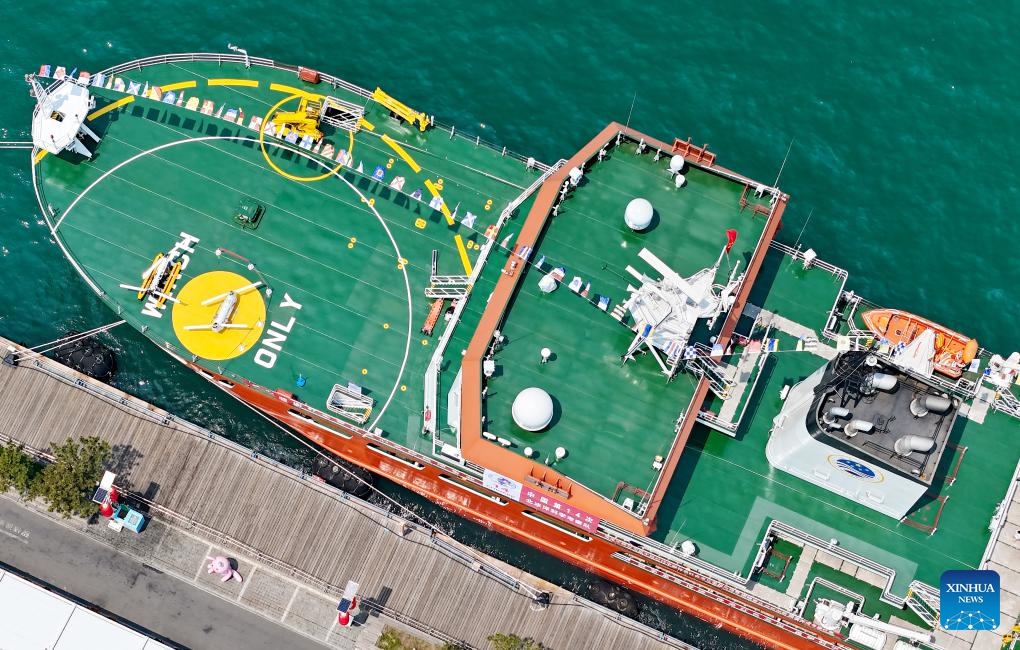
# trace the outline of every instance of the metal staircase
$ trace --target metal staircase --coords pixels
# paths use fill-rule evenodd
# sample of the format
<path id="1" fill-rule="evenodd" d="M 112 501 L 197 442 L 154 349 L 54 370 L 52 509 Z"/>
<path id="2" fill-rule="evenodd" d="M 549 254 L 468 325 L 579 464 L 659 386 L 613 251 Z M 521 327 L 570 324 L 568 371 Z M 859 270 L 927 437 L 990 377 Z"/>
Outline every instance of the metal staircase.
<path id="1" fill-rule="evenodd" d="M 732 380 L 726 377 L 725 367 L 710 358 L 711 348 L 701 343 L 693 343 L 695 354 L 690 358 L 685 358 L 684 362 L 687 369 L 700 377 L 708 378 L 710 390 L 721 399 L 727 399 L 736 385 Z"/>
<path id="2" fill-rule="evenodd" d="M 992 408 L 1018 419 L 1020 419 L 1020 401 L 1008 388 L 999 390 L 995 394 L 995 398 L 992 403 Z"/>
<path id="3" fill-rule="evenodd" d="M 908 590 L 906 602 L 907 606 L 924 621 L 934 629 L 939 625 L 940 611 L 940 594 L 924 583 L 913 581 Z"/>

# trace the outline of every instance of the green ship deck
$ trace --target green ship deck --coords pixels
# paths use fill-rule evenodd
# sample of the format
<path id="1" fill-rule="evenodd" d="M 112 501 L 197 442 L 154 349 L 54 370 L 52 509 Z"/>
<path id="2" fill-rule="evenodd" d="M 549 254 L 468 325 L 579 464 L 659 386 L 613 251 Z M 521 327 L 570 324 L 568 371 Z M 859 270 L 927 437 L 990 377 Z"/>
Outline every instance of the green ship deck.
<path id="1" fill-rule="evenodd" d="M 115 75 L 186 94 L 181 106 L 96 87 L 98 106 L 89 124 L 103 138 L 92 161 L 47 155 L 36 158 L 37 189 L 59 240 L 94 287 L 120 316 L 180 357 L 198 360 L 230 379 L 289 392 L 301 401 L 424 455 L 478 474 L 505 468 L 456 463 L 461 432 L 453 404 L 474 398 L 457 393 L 461 361 L 485 317 L 489 299 L 515 262 L 523 262 L 499 330 L 503 338 L 486 356 L 496 364 L 483 392 L 484 446 L 522 463 L 528 446 L 534 461 L 590 491 L 608 514 L 655 531 L 641 542 L 670 558 L 685 539 L 695 542 L 705 567 L 720 574 L 751 576 L 765 530 L 776 520 L 896 572 L 887 591 L 902 600 L 912 580 L 937 586 L 942 570 L 978 567 L 989 539 L 988 524 L 1017 467 L 1016 420 L 998 411 L 958 420 L 931 493 L 901 522 L 769 467 L 764 451 L 773 421 L 782 407 L 781 391 L 815 371 L 833 351 L 823 332 L 844 289 L 846 273 L 819 263 L 806 268 L 801 253 L 770 248 L 769 193 L 755 192 L 756 183 L 710 164 L 689 166 L 681 189 L 667 170 L 671 151 L 639 150 L 638 138 L 624 138 L 602 158 L 585 165 L 584 178 L 557 207 L 528 256 L 514 249 L 548 168 L 446 127 L 408 125 L 356 87 L 341 83 L 303 84 L 292 70 L 231 62 L 181 60 L 122 70 Z M 636 282 L 627 265 L 652 273 L 637 254 L 644 247 L 685 278 L 714 264 L 722 252 L 729 228 L 739 232 L 733 249 L 722 256 L 715 280 L 718 285 L 764 257 L 739 321 L 733 316 L 739 341 L 719 322 L 696 327 L 691 340 L 710 349 L 715 335 L 734 342 L 720 359 L 736 387 L 727 401 L 708 395 L 698 376 L 682 371 L 669 381 L 649 354 L 622 362 L 635 333 L 610 316 Z M 330 95 L 365 108 L 359 132 L 327 131 L 323 143 L 309 150 L 266 136 L 262 145 L 251 119 L 294 107 L 308 93 Z M 122 284 L 137 285 L 154 258 L 183 241 L 189 258 L 177 284 L 177 299 L 155 316 Z M 510 407 L 522 388 L 544 387 L 555 400 L 549 429 L 534 434 L 515 425 Z M 186 329 L 210 321 L 217 305 L 195 306 L 256 281 L 263 285 L 244 292 L 234 320 L 250 327 L 221 333 Z M 651 228 L 636 234 L 623 223 L 624 209 L 633 197 L 647 198 L 657 210 Z M 369 410 L 359 422 L 326 407 L 334 384 Z M 246 203 L 265 207 L 256 229 L 237 221 L 238 206 Z M 538 289 L 542 275 L 562 265 L 566 278 L 551 294 Z M 450 298 L 438 308 L 434 333 L 422 331 L 437 296 Z M 680 450 L 676 435 L 696 417 L 726 432 L 697 423 Z M 657 456 L 678 463 L 661 489 Z M 573 277 L 580 277 L 587 296 L 567 288 Z M 756 351 L 771 338 L 777 349 L 766 354 Z M 448 332 L 445 318 L 452 310 L 456 325 Z M 640 520 L 649 505 L 655 519 Z"/>

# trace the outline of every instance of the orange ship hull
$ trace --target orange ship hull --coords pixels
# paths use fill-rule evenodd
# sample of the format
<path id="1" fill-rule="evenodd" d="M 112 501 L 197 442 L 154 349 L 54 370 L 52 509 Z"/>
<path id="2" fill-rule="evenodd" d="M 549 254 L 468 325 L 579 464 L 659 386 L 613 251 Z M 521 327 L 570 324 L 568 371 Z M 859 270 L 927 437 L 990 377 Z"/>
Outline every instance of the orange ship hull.
<path id="1" fill-rule="evenodd" d="M 385 477 L 462 516 L 579 567 L 774 650 L 849 649 L 839 638 L 762 600 L 694 572 L 665 558 L 643 549 L 640 544 L 617 541 L 603 535 L 576 534 L 566 527 L 537 523 L 524 504 L 500 498 L 473 477 L 448 466 L 436 464 L 430 459 L 338 421 L 322 422 L 320 416 L 312 417 L 299 401 L 285 391 L 272 391 L 248 382 L 239 383 L 190 362 L 186 365 L 244 402 L 249 403 L 325 449 L 372 472 Z"/>
<path id="2" fill-rule="evenodd" d="M 951 330 L 926 319 L 907 312 L 894 309 L 872 309 L 861 314 L 861 318 L 867 328 L 873 333 L 886 339 L 893 345 L 900 343 L 908 344 L 929 328 L 935 333 L 935 351 L 933 357 L 934 369 L 942 374 L 954 378 L 960 377 L 963 371 L 976 355 L 978 348 L 976 340 Z"/>

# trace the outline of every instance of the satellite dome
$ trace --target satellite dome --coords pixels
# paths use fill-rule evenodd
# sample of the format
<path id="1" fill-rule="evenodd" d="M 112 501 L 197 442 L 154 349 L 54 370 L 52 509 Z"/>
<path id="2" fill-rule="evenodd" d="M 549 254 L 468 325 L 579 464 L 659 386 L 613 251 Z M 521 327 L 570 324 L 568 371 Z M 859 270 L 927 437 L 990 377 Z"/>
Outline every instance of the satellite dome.
<path id="1" fill-rule="evenodd" d="M 536 387 L 530 387 L 521 391 L 514 400 L 512 407 L 512 415 L 517 426 L 528 431 L 536 432 L 546 428 L 553 419 L 553 406 L 552 399 L 546 391 Z"/>
<path id="2" fill-rule="evenodd" d="M 669 170 L 674 173 L 677 173 L 682 171 L 686 163 L 685 158 L 681 155 L 678 154 L 671 157 L 669 164 Z"/>
<path id="3" fill-rule="evenodd" d="M 646 229 L 652 222 L 654 210 L 650 202 L 643 198 L 636 198 L 629 202 L 626 208 L 624 218 L 626 225 L 633 230 L 638 231 Z"/>

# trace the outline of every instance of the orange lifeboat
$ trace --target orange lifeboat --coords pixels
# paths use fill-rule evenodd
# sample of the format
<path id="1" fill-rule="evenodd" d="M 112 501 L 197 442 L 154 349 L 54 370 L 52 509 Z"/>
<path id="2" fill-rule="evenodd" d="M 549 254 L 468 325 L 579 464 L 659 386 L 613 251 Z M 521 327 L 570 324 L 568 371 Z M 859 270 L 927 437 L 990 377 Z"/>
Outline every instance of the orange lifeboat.
<path id="1" fill-rule="evenodd" d="M 960 377 L 963 371 L 976 356 L 978 349 L 978 341 L 908 312 L 892 309 L 874 309 L 862 313 L 861 317 L 866 327 L 875 334 L 886 339 L 893 345 L 899 343 L 908 344 L 929 328 L 935 333 L 935 351 L 933 357 L 934 369 L 942 374 L 954 378 Z"/>

